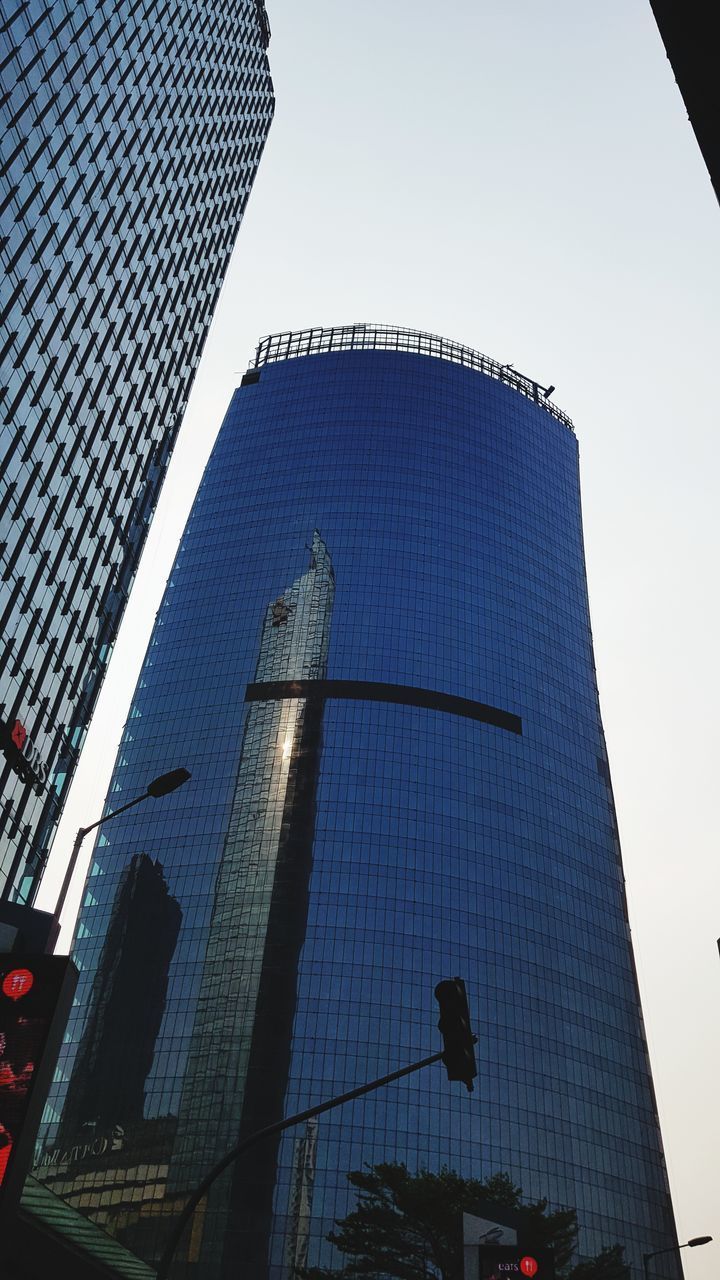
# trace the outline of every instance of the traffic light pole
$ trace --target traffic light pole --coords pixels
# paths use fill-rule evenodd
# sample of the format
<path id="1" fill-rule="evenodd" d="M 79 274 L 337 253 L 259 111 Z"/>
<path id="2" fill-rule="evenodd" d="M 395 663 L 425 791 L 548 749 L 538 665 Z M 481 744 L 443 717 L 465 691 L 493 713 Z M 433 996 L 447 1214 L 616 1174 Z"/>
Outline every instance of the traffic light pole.
<path id="1" fill-rule="evenodd" d="M 197 1206 L 218 1176 L 242 1154 L 261 1140 L 279 1133 L 290 1127 L 328 1111 L 443 1059 L 444 1049 L 419 1061 L 287 1118 L 262 1128 L 234 1146 L 212 1169 L 191 1195 L 182 1212 L 172 1232 L 157 1268 L 157 1280 L 166 1280 L 173 1257 L 185 1229 Z"/>

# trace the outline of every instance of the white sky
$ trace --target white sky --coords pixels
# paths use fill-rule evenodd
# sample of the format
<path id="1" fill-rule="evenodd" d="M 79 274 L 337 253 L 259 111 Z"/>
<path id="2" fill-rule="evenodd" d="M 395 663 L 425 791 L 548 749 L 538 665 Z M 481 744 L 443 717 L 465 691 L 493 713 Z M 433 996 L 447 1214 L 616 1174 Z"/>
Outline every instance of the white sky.
<path id="1" fill-rule="evenodd" d="M 717 813 L 718 461 L 717 425 L 720 271 L 720 212 L 646 0 L 315 0 L 268 0 L 273 33 L 270 56 L 277 97 L 276 117 L 130 604 L 38 905 L 49 906 L 78 825 L 91 823 L 101 811 L 120 733 L 169 568 L 206 459 L 233 389 L 262 333 L 363 320 L 419 327 L 464 342 L 558 389 L 554 398 L 574 418 L 580 443 L 587 557 L 599 683 L 620 823 L 634 940 L 679 1237 L 712 1234 L 718 1243 L 683 1253 L 687 1280 L 708 1280 L 720 1274 L 719 1107 L 720 866 Z M 81 868 L 65 916 L 73 919 L 85 870 Z"/>

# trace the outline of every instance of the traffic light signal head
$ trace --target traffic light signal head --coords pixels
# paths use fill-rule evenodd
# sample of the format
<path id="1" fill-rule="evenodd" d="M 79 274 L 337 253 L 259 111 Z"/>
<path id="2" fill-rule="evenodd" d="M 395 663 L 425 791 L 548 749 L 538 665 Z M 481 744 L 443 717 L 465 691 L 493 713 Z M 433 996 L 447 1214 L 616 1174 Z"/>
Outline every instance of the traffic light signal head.
<path id="1" fill-rule="evenodd" d="M 472 1032 L 465 985 L 463 979 L 457 978 L 440 981 L 435 988 L 435 995 L 440 1008 L 439 1028 L 442 1034 L 444 1047 L 443 1057 L 449 1080 L 463 1080 L 469 1092 L 473 1090 L 473 1080 L 477 1075 L 474 1047 L 477 1038 Z"/>

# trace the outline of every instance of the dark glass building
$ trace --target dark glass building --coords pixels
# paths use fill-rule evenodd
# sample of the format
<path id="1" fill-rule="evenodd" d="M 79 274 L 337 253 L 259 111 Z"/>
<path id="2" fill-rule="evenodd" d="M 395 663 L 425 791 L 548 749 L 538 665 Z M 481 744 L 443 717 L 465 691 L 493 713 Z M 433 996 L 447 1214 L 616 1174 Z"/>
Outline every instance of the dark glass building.
<path id="1" fill-rule="evenodd" d="M 136 0 L 120 5 L 114 0 L 9 0 L 0 15 L 2 264 L 0 505 L 0 891 L 31 899 L 67 792 L 151 519 L 234 242 L 272 118 L 273 96 L 266 51 L 270 31 L 262 0 Z"/>
<path id="2" fill-rule="evenodd" d="M 479 1034 L 476 1093 L 469 1095 L 437 1066 L 260 1146 L 222 1180 L 197 1212 L 172 1274 L 185 1280 L 235 1276 L 289 1280 L 297 1266 L 342 1264 L 324 1237 L 355 1201 L 344 1175 L 366 1163 L 391 1160 L 482 1177 L 504 1169 L 531 1196 L 578 1209 L 583 1255 L 620 1242 L 638 1267 L 641 1252 L 673 1245 L 675 1236 L 631 950 L 616 823 L 595 680 L 584 563 L 576 440 L 571 424 L 539 384 L 466 348 L 413 331 L 357 326 L 267 338 L 231 403 L 175 562 L 130 712 L 113 779 L 112 802 L 121 802 L 174 760 L 186 761 L 194 777 L 165 812 L 141 808 L 114 822 L 97 844 L 78 926 L 79 999 L 44 1132 L 37 1175 L 147 1260 L 156 1259 L 188 1191 L 239 1136 L 437 1050 L 435 983 L 457 973 L 465 978 Z M 141 1080 L 131 1044 L 107 1057 L 105 1088 L 115 1110 L 99 1107 L 87 1055 L 110 1035 L 107 968 L 119 950 L 107 945 L 129 905 L 126 876 L 140 853 L 162 865 L 161 921 L 171 901 L 182 912 L 151 1064 L 144 1042 Z M 168 932 L 159 926 L 157 967 L 168 964 Z M 659 1275 L 676 1276 L 673 1257 L 657 1259 Z M 143 1000 L 124 987 L 129 1009 Z"/>

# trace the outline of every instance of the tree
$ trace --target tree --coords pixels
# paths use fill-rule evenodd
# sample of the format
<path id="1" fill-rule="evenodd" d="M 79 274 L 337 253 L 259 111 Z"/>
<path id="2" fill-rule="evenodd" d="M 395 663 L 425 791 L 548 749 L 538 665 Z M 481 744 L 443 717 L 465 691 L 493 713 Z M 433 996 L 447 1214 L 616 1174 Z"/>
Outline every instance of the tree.
<path id="1" fill-rule="evenodd" d="M 535 1248 L 554 1248 L 558 1266 L 567 1263 L 574 1249 L 577 1233 L 575 1210 L 548 1213 L 546 1200 L 522 1205 L 521 1191 L 506 1174 L 495 1174 L 484 1181 L 463 1178 L 445 1167 L 437 1174 L 424 1170 L 412 1175 L 403 1164 L 381 1164 L 348 1174 L 349 1181 L 359 1192 L 357 1208 L 336 1224 L 339 1229 L 327 1237 L 347 1258 L 343 1272 L 345 1276 L 395 1277 L 399 1280 L 425 1280 L 433 1275 L 442 1280 L 463 1280 L 462 1212 L 479 1213 L 491 1206 L 517 1212 L 522 1229 Z M 310 1280 L 321 1280 L 334 1274 L 312 1269 L 302 1273 Z"/>
<path id="2" fill-rule="evenodd" d="M 493 1207 L 512 1211 L 526 1247 L 553 1250 L 559 1274 L 567 1266 L 576 1246 L 578 1228 L 576 1210 L 549 1211 L 545 1199 L 523 1204 L 521 1191 L 505 1173 L 495 1174 L 485 1180 L 464 1178 L 445 1167 L 437 1174 L 423 1169 L 412 1175 L 402 1163 L 383 1163 L 348 1174 L 348 1180 L 359 1191 L 357 1207 L 336 1225 L 338 1229 L 326 1237 L 347 1257 L 341 1273 L 313 1268 L 297 1272 L 306 1280 L 337 1280 L 339 1275 L 399 1280 L 463 1280 L 462 1212 L 488 1216 Z M 622 1260 L 622 1247 L 616 1246 L 593 1259 L 579 1264 L 566 1275 L 566 1280 L 630 1280 L 629 1270 Z"/>
<path id="3" fill-rule="evenodd" d="M 611 1247 L 606 1247 L 594 1258 L 581 1262 L 574 1267 L 569 1274 L 568 1280 L 631 1280 L 631 1268 L 624 1260 L 624 1247 L 617 1244 Z"/>

